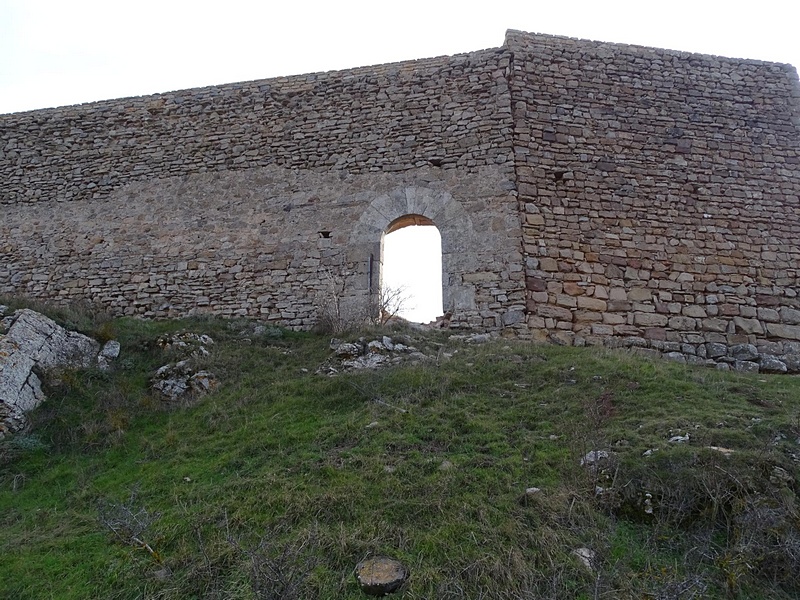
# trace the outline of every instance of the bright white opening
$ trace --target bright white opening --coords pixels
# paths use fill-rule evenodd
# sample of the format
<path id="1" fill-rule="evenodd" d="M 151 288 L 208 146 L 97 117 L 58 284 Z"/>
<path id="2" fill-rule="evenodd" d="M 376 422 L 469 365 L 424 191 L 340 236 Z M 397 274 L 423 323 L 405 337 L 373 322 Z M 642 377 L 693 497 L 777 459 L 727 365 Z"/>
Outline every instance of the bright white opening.
<path id="1" fill-rule="evenodd" d="M 443 314 L 442 305 L 442 270 L 441 237 L 437 228 L 432 225 L 409 225 L 386 234 L 383 241 L 382 285 L 384 290 L 403 290 L 404 301 L 398 315 L 408 321 L 426 323 Z"/>

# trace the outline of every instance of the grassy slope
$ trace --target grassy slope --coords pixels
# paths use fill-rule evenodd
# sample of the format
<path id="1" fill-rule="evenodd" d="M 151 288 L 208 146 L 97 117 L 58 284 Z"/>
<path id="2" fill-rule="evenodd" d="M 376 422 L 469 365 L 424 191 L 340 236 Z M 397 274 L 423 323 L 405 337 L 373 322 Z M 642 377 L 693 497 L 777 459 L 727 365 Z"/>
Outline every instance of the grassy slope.
<path id="1" fill-rule="evenodd" d="M 34 434 L 1 443 L 0 455 L 0 575 L 8 598 L 360 598 L 352 570 L 358 560 L 375 553 L 397 556 L 412 568 L 403 598 L 688 598 L 695 597 L 794 598 L 800 592 L 797 488 L 800 380 L 790 377 L 743 376 L 639 359 L 623 353 L 499 342 L 471 347 L 434 336 L 414 343 L 436 358 L 426 363 L 327 378 L 313 372 L 330 354 L 324 338 L 274 331 L 251 336 L 246 322 L 202 321 L 156 323 L 122 320 L 103 323 L 102 332 L 123 342 L 120 369 L 110 375 L 91 371 L 68 375 L 37 414 Z M 172 357 L 152 344 L 160 333 L 185 327 L 218 340 L 205 365 L 222 377 L 223 386 L 194 406 L 166 408 L 146 391 L 148 374 Z M 132 527 L 135 516 L 151 523 L 136 534 L 154 553 L 132 540 L 128 529 L 115 536 L 105 524 L 118 518 Z M 595 447 L 613 451 L 613 461 L 594 472 L 579 465 L 580 458 Z M 596 552 L 594 572 L 583 567 L 572 552 L 583 546 Z M 669 444 L 668 437 L 689 432 L 689 445 Z M 735 449 L 728 457 L 708 445 Z M 644 511 L 647 492 L 654 513 Z M 525 497 L 531 485 L 542 491 Z"/>

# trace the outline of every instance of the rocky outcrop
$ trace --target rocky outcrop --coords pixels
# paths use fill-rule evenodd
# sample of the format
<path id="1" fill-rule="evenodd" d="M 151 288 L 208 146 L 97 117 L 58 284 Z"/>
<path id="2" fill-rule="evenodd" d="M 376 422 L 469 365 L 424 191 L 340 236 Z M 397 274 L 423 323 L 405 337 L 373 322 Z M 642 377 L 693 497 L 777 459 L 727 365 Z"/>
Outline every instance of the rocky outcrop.
<path id="1" fill-rule="evenodd" d="M 172 402 L 192 400 L 204 395 L 217 387 L 218 381 L 213 373 L 198 367 L 193 359 L 198 359 L 209 356 L 210 352 L 209 348 L 215 343 L 209 335 L 186 332 L 180 332 L 173 334 L 167 334 L 158 338 L 156 345 L 164 351 L 176 353 L 184 357 L 180 360 L 163 365 L 155 373 L 151 379 L 151 386 L 153 390 Z"/>
<path id="2" fill-rule="evenodd" d="M 101 349 L 100 343 L 85 335 L 64 329 L 48 317 L 28 309 L 22 309 L 3 319 L 0 331 L 0 439 L 8 434 L 24 430 L 28 424 L 26 414 L 46 400 L 41 383 L 40 374 L 59 369 L 74 368 L 108 367 L 119 352 L 119 343 L 111 342 Z"/>
<path id="3" fill-rule="evenodd" d="M 388 336 L 383 336 L 369 341 L 365 337 L 353 342 L 345 342 L 335 338 L 331 340 L 330 348 L 335 354 L 331 357 L 317 369 L 317 373 L 333 376 L 341 372 L 365 369 L 372 369 L 407 362 L 417 362 L 426 360 L 430 358 L 415 347 L 395 340 Z"/>

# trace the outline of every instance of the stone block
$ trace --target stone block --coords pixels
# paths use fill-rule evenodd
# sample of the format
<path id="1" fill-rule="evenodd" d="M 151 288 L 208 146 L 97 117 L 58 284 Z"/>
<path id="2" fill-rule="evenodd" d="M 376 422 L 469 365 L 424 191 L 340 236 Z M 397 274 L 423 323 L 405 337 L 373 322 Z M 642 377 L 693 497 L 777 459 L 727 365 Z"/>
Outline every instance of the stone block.
<path id="1" fill-rule="evenodd" d="M 759 371 L 765 373 L 787 373 L 787 364 L 774 355 L 761 355 L 759 359 Z"/>
<path id="2" fill-rule="evenodd" d="M 696 318 L 704 318 L 708 316 L 706 310 L 702 306 L 696 305 L 686 305 L 682 307 L 681 313 L 685 316 Z"/>
<path id="3" fill-rule="evenodd" d="M 756 319 L 748 319 L 738 316 L 733 318 L 733 322 L 737 330 L 749 334 L 753 334 L 760 335 L 764 333 L 761 323 Z"/>
<path id="4" fill-rule="evenodd" d="M 631 301 L 638 302 L 644 302 L 652 300 L 652 291 L 649 289 L 641 287 L 635 287 L 628 290 L 627 295 L 627 299 Z"/>
<path id="5" fill-rule="evenodd" d="M 768 322 L 772 322 L 776 323 L 781 321 L 779 311 L 769 308 L 757 308 L 757 315 L 758 319 Z"/>
<path id="6" fill-rule="evenodd" d="M 600 322 L 602 319 L 602 313 L 597 312 L 593 311 L 583 310 L 578 310 L 573 313 L 574 322 L 579 323 Z"/>
<path id="7" fill-rule="evenodd" d="M 558 271 L 558 265 L 556 260 L 548 257 L 540 258 L 540 270 L 549 272 L 553 272 Z"/>
<path id="8" fill-rule="evenodd" d="M 564 293 L 573 296 L 578 296 L 586 294 L 586 287 L 582 286 L 575 282 L 565 282 L 563 287 Z"/>
<path id="9" fill-rule="evenodd" d="M 582 296 L 577 297 L 577 304 L 578 308 L 586 309 L 596 311 L 603 312 L 607 310 L 607 305 L 606 301 L 598 299 L 592 297 Z"/>
<path id="10" fill-rule="evenodd" d="M 706 353 L 708 358 L 716 358 L 727 355 L 728 351 L 727 345 L 722 343 L 708 342 L 710 343 L 706 343 Z"/>
<path id="11" fill-rule="evenodd" d="M 619 325 L 625 323 L 625 318 L 622 314 L 612 313 L 607 312 L 602 314 L 602 322 L 611 325 Z"/>
<path id="12" fill-rule="evenodd" d="M 675 330 L 682 331 L 690 331 L 695 329 L 697 323 L 695 319 L 690 317 L 671 317 L 669 320 L 669 327 Z"/>
<path id="13" fill-rule="evenodd" d="M 782 362 L 786 365 L 787 369 L 787 373 L 796 374 L 800 373 L 800 354 L 788 354 L 781 357 Z"/>
<path id="14" fill-rule="evenodd" d="M 615 325 L 614 330 L 615 334 L 619 335 L 628 336 L 636 336 L 640 335 L 643 331 L 639 328 L 631 325 Z"/>
<path id="15" fill-rule="evenodd" d="M 785 324 L 792 325 L 800 325 L 800 311 L 792 308 L 786 307 L 781 307 L 779 311 L 780 321 Z M 791 339 L 797 339 L 796 337 Z"/>
<path id="16" fill-rule="evenodd" d="M 714 318 L 708 318 L 701 321 L 701 329 L 705 331 L 717 332 L 721 333 L 725 333 L 727 329 L 727 321 L 722 319 Z"/>
<path id="17" fill-rule="evenodd" d="M 612 336 L 614 333 L 613 326 L 599 323 L 593 323 L 591 326 L 591 331 L 593 335 L 606 336 Z"/>
<path id="18" fill-rule="evenodd" d="M 644 337 L 649 340 L 654 341 L 662 341 L 666 340 L 666 331 L 664 328 L 654 327 L 649 327 L 644 330 Z"/>
<path id="19" fill-rule="evenodd" d="M 756 362 L 736 360 L 733 364 L 733 369 L 740 372 L 751 373 L 759 373 L 759 364 Z"/>
<path id="20" fill-rule="evenodd" d="M 650 327 L 664 327 L 668 325 L 669 318 L 665 315 L 653 313 L 640 313 L 634 313 L 634 324 L 639 326 Z"/>
<path id="21" fill-rule="evenodd" d="M 767 331 L 770 336 L 784 339 L 795 340 L 800 340 L 800 326 L 794 325 L 789 325 L 774 323 L 767 323 Z"/>
<path id="22" fill-rule="evenodd" d="M 741 361 L 751 361 L 759 359 L 759 354 L 757 348 L 751 344 L 738 344 L 731 346 L 728 350 L 728 356 Z"/>
<path id="23" fill-rule="evenodd" d="M 538 316 L 549 318 L 553 318 L 562 321 L 572 322 L 572 313 L 569 309 L 552 305 L 541 305 L 536 308 Z"/>

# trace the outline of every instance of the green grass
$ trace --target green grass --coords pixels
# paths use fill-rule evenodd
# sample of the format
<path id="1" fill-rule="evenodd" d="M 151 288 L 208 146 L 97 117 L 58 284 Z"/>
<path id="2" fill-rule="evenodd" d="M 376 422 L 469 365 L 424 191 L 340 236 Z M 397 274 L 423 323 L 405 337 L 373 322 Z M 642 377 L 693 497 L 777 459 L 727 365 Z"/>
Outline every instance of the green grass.
<path id="1" fill-rule="evenodd" d="M 330 355 L 326 338 L 271 329 L 257 336 L 247 321 L 197 320 L 159 322 L 124 319 L 102 321 L 104 336 L 121 340 L 123 350 L 114 373 L 87 371 L 65 374 L 63 383 L 48 390 L 49 401 L 33 416 L 33 433 L 0 442 L 0 570 L 5 598 L 361 598 L 352 570 L 359 560 L 376 553 L 401 558 L 412 570 L 402 598 L 795 598 L 800 591 L 797 485 L 800 426 L 800 380 L 792 377 L 745 376 L 640 359 L 626 353 L 498 341 L 474 346 L 448 341 L 445 334 L 408 334 L 432 361 L 329 378 L 314 372 Z M 218 390 L 191 406 L 167 406 L 147 390 L 149 374 L 175 356 L 154 345 L 159 335 L 183 329 L 210 334 L 217 342 L 203 364 L 223 380 Z M 124 532 L 116 536 L 104 521 L 112 510 L 146 515 L 152 523 L 133 536 L 150 546 L 152 553 Z M 579 465 L 580 458 L 593 448 L 613 451 L 612 461 L 595 472 Z M 572 553 L 583 546 L 595 552 L 595 571 L 589 572 Z M 687 445 L 669 444 L 669 437 L 690 433 Z M 729 457 L 707 446 L 733 448 Z M 646 492 L 654 511 L 644 512 Z M 97 331 L 90 319 L 83 330 Z M 542 492 L 525 496 L 532 485 Z"/>

